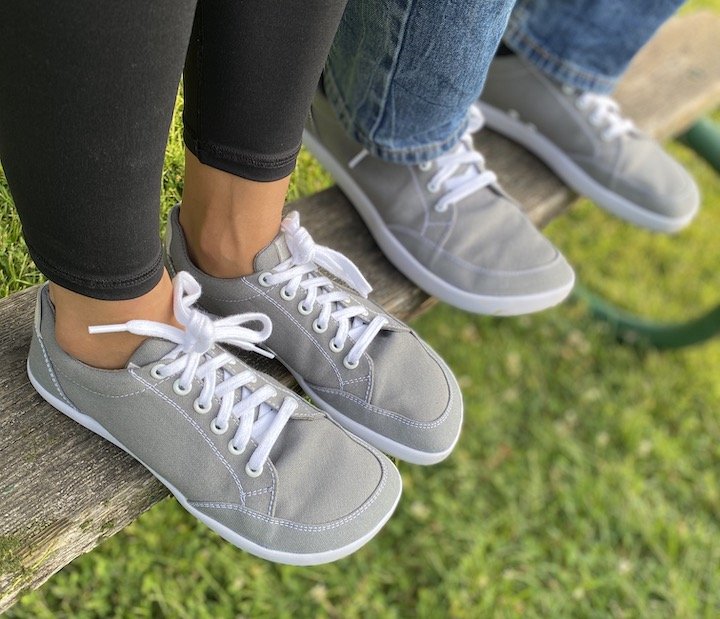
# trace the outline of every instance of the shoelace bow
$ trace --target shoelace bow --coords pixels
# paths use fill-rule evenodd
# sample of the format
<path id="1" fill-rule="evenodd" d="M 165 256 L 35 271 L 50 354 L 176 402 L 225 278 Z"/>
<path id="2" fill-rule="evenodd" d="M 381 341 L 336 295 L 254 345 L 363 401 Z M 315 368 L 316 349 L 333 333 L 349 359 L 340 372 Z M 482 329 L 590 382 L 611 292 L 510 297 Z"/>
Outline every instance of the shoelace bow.
<path id="1" fill-rule="evenodd" d="M 601 138 L 608 142 L 627 134 L 636 129 L 635 124 L 629 119 L 622 116 L 619 104 L 613 99 L 607 96 L 586 92 L 578 96 L 576 100 L 576 104 L 579 109 L 583 111 L 590 110 L 589 119 L 590 123 L 598 127 L 602 128 Z"/>
<path id="2" fill-rule="evenodd" d="M 350 368 L 357 367 L 360 358 L 378 333 L 389 322 L 386 317 L 376 316 L 371 321 L 365 320 L 369 313 L 362 305 L 354 304 L 345 291 L 341 290 L 327 277 L 317 271 L 320 266 L 366 299 L 372 288 L 352 261 L 342 254 L 327 247 L 316 244 L 307 230 L 300 226 L 298 213 L 293 211 L 283 221 L 281 225 L 290 254 L 289 258 L 274 267 L 270 273 L 263 274 L 267 285 L 285 284 L 280 293 L 287 299 L 293 299 L 300 288 L 305 291 L 305 298 L 299 303 L 298 310 L 307 315 L 313 312 L 316 304 L 320 307 L 320 313 L 312 325 L 316 331 L 323 332 L 327 329 L 331 318 L 337 322 L 337 330 L 330 344 L 337 353 L 343 349 L 349 336 L 356 341 L 344 359 L 345 365 Z"/>
<path id="3" fill-rule="evenodd" d="M 476 105 L 472 105 L 469 111 L 469 120 L 467 128 L 454 150 L 435 159 L 418 165 L 421 170 L 426 172 L 437 166 L 437 172 L 428 183 L 427 188 L 432 193 L 439 193 L 444 190 L 444 194 L 437 202 L 434 207 L 437 212 L 444 212 L 450 207 L 476 192 L 498 181 L 495 173 L 485 168 L 486 164 L 485 158 L 474 147 L 472 134 L 482 129 L 485 121 L 481 111 Z M 355 167 L 370 153 L 363 149 L 347 163 L 350 169 Z"/>
<path id="4" fill-rule="evenodd" d="M 419 166 L 421 170 L 427 171 L 436 166 L 437 172 L 427 185 L 429 192 L 436 193 L 445 190 L 444 194 L 435 205 L 435 211 L 444 212 L 451 206 L 460 202 L 477 191 L 497 182 L 497 177 L 494 172 L 485 169 L 486 163 L 484 157 L 474 147 L 472 135 L 483 127 L 485 121 L 481 111 L 476 105 L 472 105 L 469 112 L 469 121 L 468 126 L 459 143 L 454 150 L 435 159 Z"/>
<path id="5" fill-rule="evenodd" d="M 158 363 L 152 370 L 153 377 L 164 378 L 180 374 L 173 385 L 174 391 L 181 396 L 189 392 L 194 378 L 202 379 L 203 387 L 193 405 L 196 412 L 203 414 L 211 410 L 213 397 L 220 400 L 219 410 L 210 425 L 214 433 L 223 434 L 229 427 L 231 416 L 239 421 L 239 426 L 229 444 L 229 449 L 236 454 L 242 453 L 252 439 L 259 444 L 246 464 L 246 472 L 253 477 L 260 474 L 274 444 L 298 405 L 292 398 L 286 397 L 278 410 L 266 403 L 278 393 L 269 383 L 253 391 L 247 386 L 257 381 L 257 375 L 248 369 L 234 375 L 226 369 L 235 363 L 234 356 L 224 351 L 213 355 L 207 354 L 216 343 L 224 343 L 271 357 L 272 355 L 256 345 L 267 339 L 273 329 L 270 319 L 262 313 L 247 313 L 213 320 L 192 306 L 200 298 L 201 288 L 195 279 L 186 272 L 179 272 L 173 280 L 173 300 L 175 317 L 186 329 L 148 320 L 132 320 L 126 323 L 89 327 L 90 333 L 128 332 L 139 335 L 164 339 L 178 345 L 162 360 L 169 363 Z M 263 326 L 259 331 L 241 325 L 257 321 Z"/>

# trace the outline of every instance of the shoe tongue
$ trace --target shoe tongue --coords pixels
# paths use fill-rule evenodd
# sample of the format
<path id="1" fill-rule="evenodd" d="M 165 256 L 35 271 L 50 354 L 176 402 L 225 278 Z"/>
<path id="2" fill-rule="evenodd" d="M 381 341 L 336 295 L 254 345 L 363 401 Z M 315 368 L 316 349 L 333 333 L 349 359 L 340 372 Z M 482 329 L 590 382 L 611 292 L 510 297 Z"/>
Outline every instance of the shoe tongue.
<path id="1" fill-rule="evenodd" d="M 127 367 L 136 366 L 141 367 L 160 360 L 170 353 L 177 345 L 161 338 L 149 338 L 142 343 L 134 352 L 129 361 Z"/>
<path id="2" fill-rule="evenodd" d="M 265 271 L 269 271 L 282 262 L 289 258 L 291 254 L 286 242 L 284 233 L 280 232 L 270 244 L 259 252 L 255 257 L 254 262 L 254 266 L 255 272 Z"/>

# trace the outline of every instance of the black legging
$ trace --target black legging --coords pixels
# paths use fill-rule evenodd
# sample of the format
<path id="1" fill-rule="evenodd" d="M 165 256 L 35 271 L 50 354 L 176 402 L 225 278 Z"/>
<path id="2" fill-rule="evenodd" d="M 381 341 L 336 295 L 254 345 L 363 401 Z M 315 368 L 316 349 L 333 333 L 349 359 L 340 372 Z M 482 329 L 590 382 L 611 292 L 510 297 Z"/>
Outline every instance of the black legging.
<path id="1" fill-rule="evenodd" d="M 271 181 L 291 173 L 300 146 L 303 123 L 346 0 L 199 0 L 177 0 L 1 0 L 0 5 L 0 156 L 21 220 L 31 257 L 47 278 L 82 295 L 103 299 L 125 299 L 139 296 L 154 288 L 162 273 L 158 209 L 164 151 L 180 75 L 185 57 L 185 138 L 188 148 L 204 163 L 252 180 Z"/>

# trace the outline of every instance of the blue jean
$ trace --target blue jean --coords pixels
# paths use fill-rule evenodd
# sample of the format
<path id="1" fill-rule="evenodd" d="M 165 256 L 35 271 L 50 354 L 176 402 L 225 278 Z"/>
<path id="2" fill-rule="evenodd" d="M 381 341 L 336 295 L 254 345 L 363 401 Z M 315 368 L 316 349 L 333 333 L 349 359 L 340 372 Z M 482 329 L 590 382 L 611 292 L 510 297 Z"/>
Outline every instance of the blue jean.
<path id="1" fill-rule="evenodd" d="M 634 55 L 684 0 L 517 0 L 377 0 L 350 0 L 327 62 L 323 82 L 327 96 L 348 133 L 374 155 L 391 162 L 413 164 L 433 159 L 453 147 L 466 128 L 468 107 L 480 96 L 489 65 L 504 33 L 504 43 L 554 79 L 582 90 L 604 94 L 611 92 Z"/>

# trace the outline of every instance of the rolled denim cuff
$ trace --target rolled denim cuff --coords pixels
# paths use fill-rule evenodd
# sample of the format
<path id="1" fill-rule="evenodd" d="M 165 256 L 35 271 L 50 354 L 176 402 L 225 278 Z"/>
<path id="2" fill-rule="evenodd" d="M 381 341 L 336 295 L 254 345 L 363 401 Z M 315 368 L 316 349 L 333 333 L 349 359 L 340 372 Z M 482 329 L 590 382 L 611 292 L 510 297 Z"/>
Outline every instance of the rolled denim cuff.
<path id="1" fill-rule="evenodd" d="M 503 38 L 504 43 L 517 54 L 525 58 L 541 71 L 558 82 L 572 87 L 584 92 L 592 92 L 600 94 L 611 94 L 617 86 L 620 77 L 600 74 L 563 59 L 538 41 L 529 33 L 526 24 L 528 16 L 526 11 L 518 7 L 513 13 Z"/>
<path id="2" fill-rule="evenodd" d="M 443 139 L 424 144 L 412 143 L 402 140 L 395 140 L 392 145 L 381 145 L 373 141 L 365 130 L 356 123 L 351 115 L 333 78 L 331 72 L 326 69 L 323 75 L 323 86 L 328 100 L 333 108 L 338 119 L 348 135 L 362 146 L 372 155 L 390 163 L 406 165 L 415 165 L 430 161 L 453 149 L 467 129 L 468 121 L 467 117 L 462 118 L 457 126 L 447 126 L 447 133 L 443 130 L 438 132 L 446 134 Z"/>

